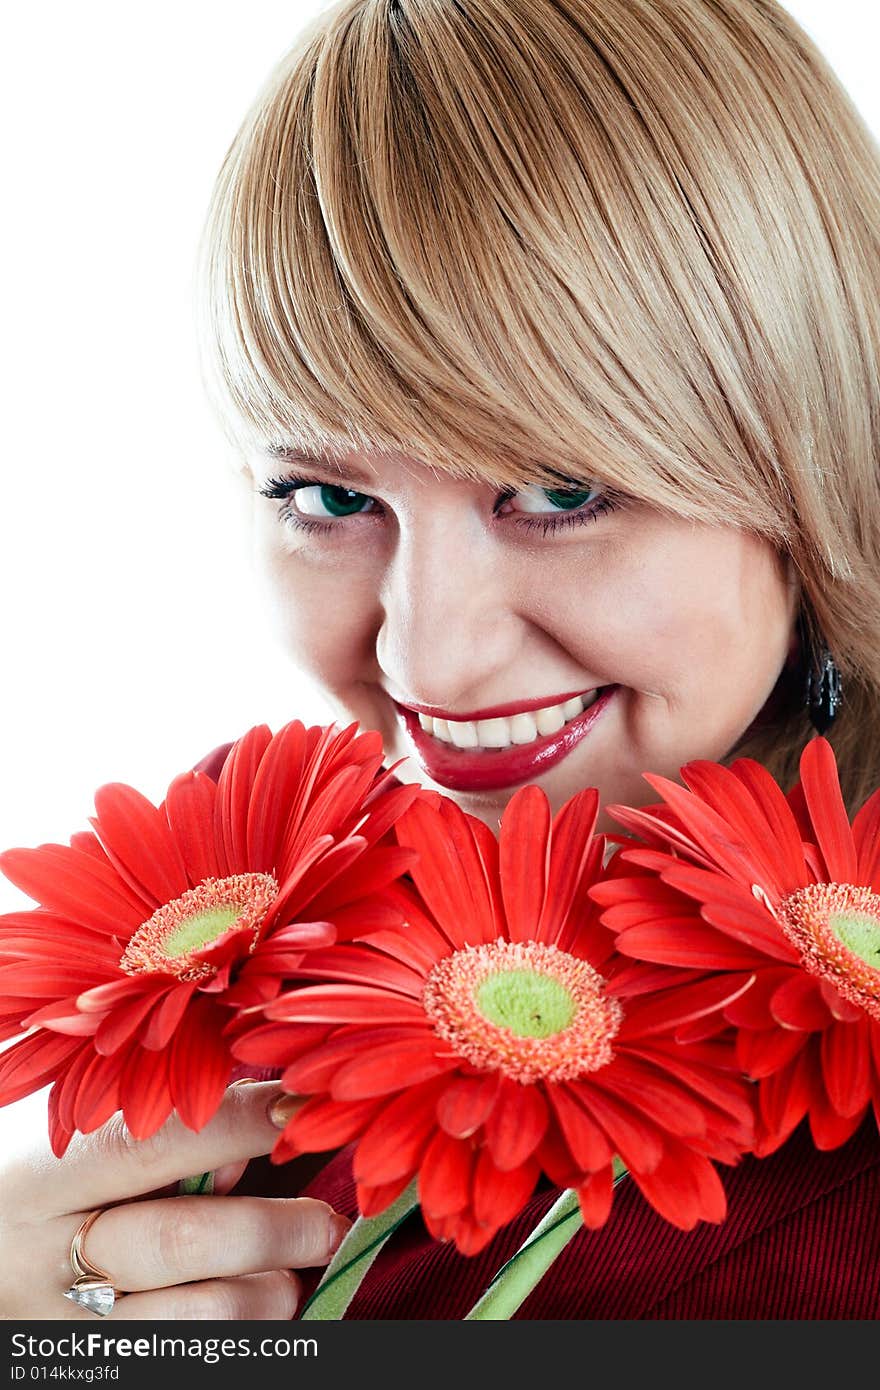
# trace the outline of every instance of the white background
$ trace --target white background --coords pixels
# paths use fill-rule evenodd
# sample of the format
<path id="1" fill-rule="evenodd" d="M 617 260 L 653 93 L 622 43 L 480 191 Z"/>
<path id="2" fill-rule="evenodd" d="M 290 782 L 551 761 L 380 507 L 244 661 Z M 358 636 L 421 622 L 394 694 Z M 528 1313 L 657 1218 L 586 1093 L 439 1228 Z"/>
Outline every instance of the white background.
<path id="1" fill-rule="evenodd" d="M 321 4 L 313 0 L 155 0 L 149 5 L 56 1 L 7 8 L 0 66 L 2 115 L 3 439 L 0 571 L 3 628 L 0 679 L 0 848 L 61 840 L 86 826 L 95 787 L 109 780 L 127 781 L 158 800 L 173 775 L 256 722 L 277 727 L 294 716 L 320 722 L 329 712 L 275 645 L 252 594 L 247 552 L 225 463 L 226 446 L 204 403 L 196 362 L 192 285 L 195 250 L 213 179 L 244 112 L 272 66 Z M 875 0 L 799 0 L 788 7 L 818 41 L 875 132 L 880 131 L 880 97 L 876 73 L 880 21 Z M 0 877 L 0 912 L 28 906 L 28 900 Z"/>

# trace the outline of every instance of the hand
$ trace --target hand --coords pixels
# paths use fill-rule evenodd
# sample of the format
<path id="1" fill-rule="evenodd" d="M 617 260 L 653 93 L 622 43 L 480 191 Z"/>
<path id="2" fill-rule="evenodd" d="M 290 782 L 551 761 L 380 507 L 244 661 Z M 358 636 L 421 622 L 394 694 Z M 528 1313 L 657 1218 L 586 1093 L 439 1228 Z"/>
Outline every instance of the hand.
<path id="1" fill-rule="evenodd" d="M 231 1086 L 217 1114 L 199 1134 L 187 1129 L 174 1115 L 149 1141 L 134 1141 L 118 1113 L 93 1134 L 75 1136 L 62 1160 L 53 1157 L 47 1143 L 15 1159 L 0 1172 L 0 1318 L 96 1322 L 95 1314 L 62 1297 L 74 1279 L 68 1259 L 71 1240 L 89 1211 L 103 1209 L 86 1234 L 84 1251 L 89 1263 L 106 1272 L 117 1289 L 125 1291 L 105 1320 L 288 1320 L 294 1316 L 302 1292 L 296 1269 L 326 1265 L 351 1223 L 323 1202 L 306 1198 L 265 1198 L 245 1196 L 177 1196 L 177 1182 L 184 1177 L 216 1169 L 220 1191 L 232 1187 L 249 1159 L 270 1152 L 279 1134 L 267 1111 L 280 1092 L 275 1081 Z"/>

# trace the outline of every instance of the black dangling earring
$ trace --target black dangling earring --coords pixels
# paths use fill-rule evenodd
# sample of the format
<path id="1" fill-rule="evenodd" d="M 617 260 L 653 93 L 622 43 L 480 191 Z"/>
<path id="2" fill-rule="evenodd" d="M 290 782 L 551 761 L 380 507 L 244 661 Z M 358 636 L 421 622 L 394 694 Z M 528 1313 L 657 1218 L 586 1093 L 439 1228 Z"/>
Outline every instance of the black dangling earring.
<path id="1" fill-rule="evenodd" d="M 800 618 L 802 649 L 805 653 L 806 675 L 804 691 L 804 699 L 811 722 L 819 734 L 824 734 L 835 719 L 842 701 L 842 676 L 823 637 L 816 649 L 810 644 L 805 622 Z"/>

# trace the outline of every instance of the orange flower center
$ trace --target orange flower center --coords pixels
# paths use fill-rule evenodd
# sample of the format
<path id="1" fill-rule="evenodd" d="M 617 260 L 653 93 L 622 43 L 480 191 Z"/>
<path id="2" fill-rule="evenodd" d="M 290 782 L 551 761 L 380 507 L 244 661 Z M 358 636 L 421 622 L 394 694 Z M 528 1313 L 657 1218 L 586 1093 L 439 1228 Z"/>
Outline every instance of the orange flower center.
<path id="1" fill-rule="evenodd" d="M 799 951 L 806 970 L 829 981 L 844 998 L 880 1021 L 880 896 L 864 886 L 834 883 L 816 883 L 799 890 L 782 901 L 776 910 L 784 932 Z"/>
<path id="2" fill-rule="evenodd" d="M 132 936 L 120 960 L 120 969 L 129 974 L 160 972 L 173 974 L 181 979 L 190 981 L 208 978 L 217 973 L 217 966 L 200 958 L 197 953 L 232 929 L 252 932 L 251 951 L 256 947 L 262 924 L 279 891 L 278 884 L 273 876 L 260 873 L 246 873 L 221 879 L 210 878 L 157 910 Z"/>
<path id="3" fill-rule="evenodd" d="M 437 1034 L 479 1070 L 497 1070 L 522 1084 L 572 1079 L 605 1066 L 613 1057 L 611 1044 L 624 1016 L 619 1002 L 605 993 L 605 980 L 589 963 L 549 945 L 533 942 L 510 942 L 500 938 L 493 943 L 462 948 L 436 965 L 427 978 L 421 1000 Z"/>

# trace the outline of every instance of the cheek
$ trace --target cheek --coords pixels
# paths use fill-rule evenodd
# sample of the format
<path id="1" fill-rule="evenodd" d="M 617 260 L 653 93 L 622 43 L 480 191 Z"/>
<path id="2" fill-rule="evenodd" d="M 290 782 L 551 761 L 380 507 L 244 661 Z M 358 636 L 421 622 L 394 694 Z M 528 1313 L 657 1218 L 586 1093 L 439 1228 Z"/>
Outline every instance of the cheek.
<path id="1" fill-rule="evenodd" d="M 340 692 L 363 676 L 365 663 L 372 661 L 376 626 L 372 587 L 333 562 L 316 564 L 258 535 L 256 539 L 254 568 L 261 601 L 281 645 L 292 661 L 330 691 Z"/>
<path id="2" fill-rule="evenodd" d="M 585 669 L 602 681 L 616 681 L 638 693 L 660 698 L 668 708 L 690 707 L 694 701 L 711 698 L 717 708 L 731 702 L 749 712 L 755 700 L 768 694 L 786 656 L 794 613 L 791 592 L 769 544 L 742 532 L 650 519 L 633 526 L 620 545 L 608 545 L 575 575 L 560 573 L 544 592 L 539 620 Z"/>

